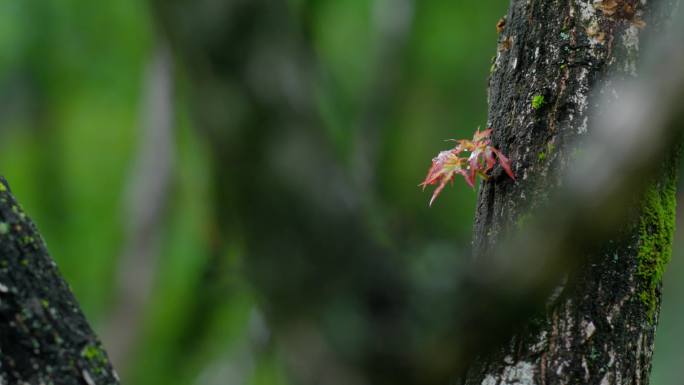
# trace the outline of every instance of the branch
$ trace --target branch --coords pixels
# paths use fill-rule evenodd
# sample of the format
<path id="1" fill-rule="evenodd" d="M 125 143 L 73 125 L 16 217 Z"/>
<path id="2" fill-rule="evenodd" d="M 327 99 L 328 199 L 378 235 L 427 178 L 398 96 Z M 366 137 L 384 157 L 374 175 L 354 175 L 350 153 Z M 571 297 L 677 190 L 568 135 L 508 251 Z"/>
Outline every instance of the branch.
<path id="1" fill-rule="evenodd" d="M 653 182 L 665 162 L 677 157 L 684 114 L 680 104 L 684 96 L 684 28 L 681 23 L 674 22 L 671 30 L 644 55 L 645 59 L 638 78 L 630 81 L 613 80 L 619 99 L 607 94 L 601 99 L 591 136 L 581 144 L 582 154 L 565 177 L 562 187 L 544 210 L 538 212 L 525 228 L 499 244 L 493 252 L 480 259 L 473 270 L 468 291 L 473 299 L 463 307 L 468 313 L 464 320 L 481 320 L 469 335 L 473 345 L 480 347 L 493 336 L 507 335 L 518 324 L 544 305 L 553 289 L 559 284 L 564 276 L 586 260 L 588 252 L 615 236 L 629 217 L 631 209 L 644 189 Z"/>
<path id="2" fill-rule="evenodd" d="M 5 179 L 0 177 L 0 350 L 0 382 L 12 384 L 28 383 L 33 384 L 71 384 L 75 385 L 118 384 L 118 379 L 101 344 L 90 327 L 68 285 L 62 278 L 54 262 L 49 255 L 44 242 L 34 225 L 22 210 L 12 194 Z"/>

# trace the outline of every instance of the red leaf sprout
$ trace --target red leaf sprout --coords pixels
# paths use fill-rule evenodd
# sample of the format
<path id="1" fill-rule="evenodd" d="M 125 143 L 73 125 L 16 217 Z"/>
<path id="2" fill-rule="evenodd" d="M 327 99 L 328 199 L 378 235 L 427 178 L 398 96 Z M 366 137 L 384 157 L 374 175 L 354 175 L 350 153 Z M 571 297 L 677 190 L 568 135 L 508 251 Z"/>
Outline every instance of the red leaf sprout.
<path id="1" fill-rule="evenodd" d="M 432 164 L 424 181 L 419 185 L 424 189 L 429 185 L 438 184 L 430 200 L 430 207 L 449 181 L 453 182 L 457 174 L 463 176 L 467 184 L 473 188 L 476 176 L 480 175 L 484 180 L 488 179 L 488 173 L 498 162 L 511 179 L 515 180 L 508 158 L 497 149 L 492 146 L 490 138 L 491 128 L 481 131 L 477 129 L 472 140 L 457 140 L 457 144 L 453 149 L 441 152 L 432 160 Z"/>

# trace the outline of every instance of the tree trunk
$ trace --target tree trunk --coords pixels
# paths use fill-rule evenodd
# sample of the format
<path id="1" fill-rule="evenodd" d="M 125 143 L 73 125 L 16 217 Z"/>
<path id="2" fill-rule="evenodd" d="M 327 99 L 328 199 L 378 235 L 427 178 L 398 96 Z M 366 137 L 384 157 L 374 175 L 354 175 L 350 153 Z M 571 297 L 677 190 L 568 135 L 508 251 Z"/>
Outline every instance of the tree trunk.
<path id="1" fill-rule="evenodd" d="M 480 186 L 474 237 L 475 255 L 486 253 L 508 230 L 522 226 L 529 212 L 544 204 L 551 188 L 560 182 L 560 174 L 582 155 L 581 141 L 597 114 L 595 99 L 599 94 L 614 94 L 618 103 L 620 96 L 610 79 L 636 77 L 641 34 L 656 35 L 663 27 L 674 4 L 668 1 L 603 0 L 535 1 L 512 0 L 499 40 L 498 50 L 490 79 L 488 125 L 493 128 L 494 143 L 512 158 L 518 181 L 514 183 L 496 169 L 492 178 Z M 673 153 L 642 198 L 635 198 L 632 219 L 620 229 L 620 236 L 587 253 L 587 262 L 569 276 L 549 300 L 546 311 L 493 353 L 479 359 L 470 369 L 464 384 L 648 384 L 655 329 L 659 312 L 661 275 L 670 255 L 675 212 L 676 157 Z"/>
<path id="2" fill-rule="evenodd" d="M 67 284 L 61 277 L 54 262 L 48 254 L 45 244 L 35 227 L 25 214 L 10 192 L 5 180 L 0 178 L 0 384 L 69 384 L 80 385 L 119 384 L 118 379 L 99 341 L 88 324 Z"/>

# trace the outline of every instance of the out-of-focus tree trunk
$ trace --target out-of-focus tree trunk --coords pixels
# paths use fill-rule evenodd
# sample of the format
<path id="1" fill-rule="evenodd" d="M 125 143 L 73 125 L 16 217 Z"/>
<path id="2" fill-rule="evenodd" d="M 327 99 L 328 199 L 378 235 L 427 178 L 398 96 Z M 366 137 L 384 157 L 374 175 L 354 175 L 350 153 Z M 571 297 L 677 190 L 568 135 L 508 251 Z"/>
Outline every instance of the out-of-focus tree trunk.
<path id="1" fill-rule="evenodd" d="M 394 287 L 396 259 L 380 247 L 369 227 L 362 205 L 371 192 L 359 193 L 356 186 L 372 184 L 376 142 L 359 137 L 351 164 L 365 171 L 352 176 L 336 156 L 334 148 L 326 137 L 317 111 L 315 82 L 319 70 L 317 60 L 306 36 L 306 15 L 297 15 L 288 2 L 267 0 L 203 1 L 174 0 L 170 1 L 152 1 L 158 19 L 164 27 L 190 81 L 192 106 L 198 128 L 207 140 L 212 167 L 214 215 L 213 257 L 197 290 L 204 293 L 190 312 L 195 326 L 209 319 L 215 304 L 235 288 L 230 279 L 235 273 L 245 273 L 263 300 L 259 304 L 276 335 L 289 340 L 287 356 L 299 382 L 333 383 L 355 376 L 354 369 L 342 366 L 320 329 L 322 313 L 359 308 L 359 313 L 369 312 L 378 321 L 368 340 L 349 340 L 356 344 L 372 345 L 377 351 L 366 349 L 358 360 L 365 360 L 378 377 L 394 375 L 393 366 L 398 360 L 371 360 L 386 350 L 397 356 L 402 354 L 402 341 L 387 336 L 397 331 L 380 323 L 395 310 L 392 297 L 400 291 Z M 379 26 L 384 37 L 382 54 L 378 58 L 377 72 L 387 72 L 383 65 L 388 58 L 398 57 L 410 23 L 411 3 L 403 0 L 398 25 Z M 396 76 L 391 76 L 389 83 L 378 81 L 358 124 L 377 130 L 384 116 L 385 95 L 392 93 Z M 236 272 L 226 253 L 231 241 L 233 248 L 245 247 L 250 255 L 241 262 L 242 271 Z M 393 341 L 394 346 L 384 345 L 379 340 Z M 189 339 L 196 340 L 198 326 Z M 326 374 L 331 371 L 337 372 L 337 378 Z M 303 367 L 296 362 L 312 362 Z M 388 2 L 380 7 L 391 8 Z"/>
<path id="2" fill-rule="evenodd" d="M 62 278 L 55 264 L 49 255 L 42 237 L 11 194 L 5 180 L 0 178 L 0 379 L 1 384 L 39 384 L 72 385 L 119 384 L 118 379 L 101 344 L 90 327 L 68 285 Z"/>
<path id="3" fill-rule="evenodd" d="M 582 153 L 582 138 L 601 112 L 596 109 L 599 94 L 614 94 L 615 102 L 620 103 L 620 93 L 614 87 L 613 79 L 637 77 L 642 35 L 656 36 L 663 28 L 674 5 L 668 1 L 579 0 L 563 2 L 513 0 L 502 30 L 490 81 L 488 125 L 493 128 L 494 141 L 513 161 L 518 180 L 514 183 L 498 170 L 480 187 L 474 237 L 476 255 L 486 255 L 507 232 L 523 226 L 530 211 L 544 205 L 550 193 L 561 181 L 560 176 Z M 564 280 L 547 304 L 546 311 L 491 354 L 482 357 L 470 368 L 465 384 L 648 384 L 655 329 L 658 319 L 662 270 L 670 257 L 675 212 L 676 154 L 672 154 L 643 196 L 635 199 L 633 207 L 625 207 L 632 219 L 623 225 L 618 236 L 593 250 L 587 250 L 587 261 Z"/>
<path id="4" fill-rule="evenodd" d="M 124 377 L 139 336 L 156 271 L 162 223 L 166 213 L 166 204 L 169 196 L 174 156 L 173 117 L 173 76 L 172 59 L 167 44 L 159 37 L 144 78 L 141 108 L 140 137 L 139 149 L 128 187 L 126 237 L 125 244 L 121 255 L 116 287 L 115 304 L 111 312 L 103 339 L 108 348 L 112 360 Z"/>

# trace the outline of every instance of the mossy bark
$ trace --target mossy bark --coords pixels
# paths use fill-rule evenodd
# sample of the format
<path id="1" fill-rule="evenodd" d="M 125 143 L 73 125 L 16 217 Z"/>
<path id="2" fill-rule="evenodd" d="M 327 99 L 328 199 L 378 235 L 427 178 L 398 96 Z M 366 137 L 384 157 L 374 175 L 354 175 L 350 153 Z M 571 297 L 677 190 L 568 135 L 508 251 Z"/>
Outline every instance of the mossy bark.
<path id="1" fill-rule="evenodd" d="M 612 86 L 615 79 L 638 76 L 638 55 L 644 35 L 656 36 L 666 23 L 675 2 L 622 0 L 613 1 L 567 0 L 560 1 L 512 0 L 499 43 L 490 81 L 488 125 L 493 128 L 494 141 L 512 160 L 519 181 L 513 182 L 496 170 L 493 178 L 482 184 L 479 193 L 474 239 L 475 254 L 485 253 L 509 230 L 536 207 L 544 204 L 550 191 L 561 182 L 560 176 L 582 152 L 582 139 L 591 128 L 594 117 L 601 114 L 595 102 L 600 94 L 614 94 L 619 103 L 619 92 Z M 642 198 L 635 198 L 635 206 L 624 208 L 632 213 L 633 220 L 625 224 L 619 236 L 587 254 L 587 261 L 561 285 L 544 313 L 492 354 L 477 360 L 464 380 L 465 384 L 644 384 L 648 383 L 655 330 L 659 309 L 662 272 L 670 256 L 674 222 L 676 158 L 673 154 Z"/>
<path id="2" fill-rule="evenodd" d="M 45 243 L 35 227 L 12 195 L 6 181 L 0 177 L 0 384 L 54 384 L 102 385 L 119 384 L 118 379 L 101 344 L 90 327 L 68 285 L 61 276 L 54 262 L 49 255 Z"/>

